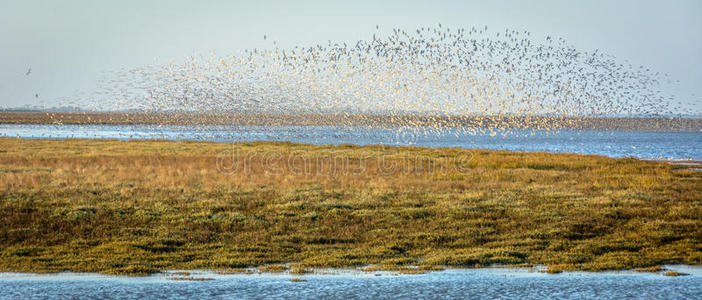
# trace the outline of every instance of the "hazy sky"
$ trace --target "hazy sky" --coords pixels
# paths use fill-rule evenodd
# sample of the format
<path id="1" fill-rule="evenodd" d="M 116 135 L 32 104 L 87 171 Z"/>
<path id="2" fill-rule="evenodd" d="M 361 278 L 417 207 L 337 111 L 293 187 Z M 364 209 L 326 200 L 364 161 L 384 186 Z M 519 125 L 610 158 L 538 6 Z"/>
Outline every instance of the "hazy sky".
<path id="1" fill-rule="evenodd" d="M 368 39 L 373 33 L 377 23 L 383 29 L 399 28 L 410 30 L 439 23 L 455 28 L 487 25 L 493 31 L 506 29 L 527 30 L 537 37 L 551 36 L 564 38 L 579 49 L 585 51 L 599 50 L 616 56 L 622 62 L 650 67 L 680 81 L 668 90 L 689 107 L 702 108 L 702 0 L 678 1 L 592 1 L 359 1 L 124 1 L 56 1 L 0 0 L 0 107 L 35 105 L 41 100 L 51 103 L 53 99 L 70 96 L 79 91 L 94 91 L 100 72 L 152 64 L 157 56 L 161 62 L 173 59 L 180 62 L 186 55 L 206 54 L 213 50 L 222 55 L 237 54 L 240 50 L 268 45 L 262 37 L 265 33 L 284 47 L 325 44 L 327 40 L 346 42 Z M 24 76 L 30 66 L 33 74 Z"/>

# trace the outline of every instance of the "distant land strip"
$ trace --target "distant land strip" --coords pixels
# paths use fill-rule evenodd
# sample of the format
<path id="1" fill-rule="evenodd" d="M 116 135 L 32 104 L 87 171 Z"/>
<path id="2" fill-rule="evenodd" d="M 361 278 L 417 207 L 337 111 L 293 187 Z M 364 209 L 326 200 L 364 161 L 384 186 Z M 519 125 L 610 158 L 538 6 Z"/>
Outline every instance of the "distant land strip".
<path id="1" fill-rule="evenodd" d="M 627 130 L 660 131 L 688 131 L 697 132 L 702 131 L 702 118 L 644 117 L 569 117 L 547 116 L 457 116 L 435 115 L 392 115 L 370 114 L 278 114 L 252 113 L 188 113 L 166 112 L 156 113 L 134 112 L 0 112 L 0 124 L 61 124 L 146 125 L 237 125 L 280 126 L 291 125 L 310 126 L 314 125 L 325 126 L 401 126 L 414 127 L 455 128 L 540 129 L 555 130 L 564 129 Z"/>

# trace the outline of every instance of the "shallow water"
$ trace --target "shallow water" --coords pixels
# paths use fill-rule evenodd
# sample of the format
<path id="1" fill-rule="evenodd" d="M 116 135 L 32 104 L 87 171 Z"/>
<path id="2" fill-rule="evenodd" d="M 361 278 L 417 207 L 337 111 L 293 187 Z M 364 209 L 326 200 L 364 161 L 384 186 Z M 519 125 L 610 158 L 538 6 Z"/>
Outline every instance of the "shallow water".
<path id="1" fill-rule="evenodd" d="M 680 160 L 702 160 L 702 131 L 694 132 L 664 132 L 605 130 L 562 130 L 557 132 L 542 130 L 516 130 L 493 136 L 489 134 L 470 134 L 447 130 L 432 132 L 403 131 L 393 128 L 342 127 L 326 126 L 200 126 L 195 128 L 187 126 L 115 125 L 48 125 L 0 124 L 0 136 L 28 138 L 73 138 L 198 140 L 222 142 L 245 141 L 285 141 L 316 144 L 365 144 L 410 145 L 430 147 L 454 147 L 528 151 L 563 152 L 604 155 L 612 157 L 621 157 L 630 156 L 645 159 Z"/>
<path id="2" fill-rule="evenodd" d="M 136 299 L 151 298 L 186 299 L 201 298 L 423 298 L 519 298 L 523 299 L 562 298 L 576 298 L 619 299 L 624 298 L 693 299 L 702 297 L 702 268 L 683 266 L 674 269 L 692 274 L 688 276 L 669 277 L 656 273 L 617 272 L 597 273 L 573 272 L 551 275 L 527 269 L 512 269 L 492 268 L 469 270 L 452 270 L 416 275 L 394 275 L 387 273 L 338 272 L 333 275 L 320 275 L 316 274 L 299 276 L 266 274 L 252 275 L 220 275 L 208 272 L 191 273 L 192 277 L 213 279 L 206 281 L 179 281 L 170 279 L 173 275 L 161 274 L 145 277 L 126 277 L 73 273 L 47 274 L 0 273 L 0 297 L 12 299 L 89 298 Z M 303 282 L 291 282 L 291 277 L 307 280 Z"/>

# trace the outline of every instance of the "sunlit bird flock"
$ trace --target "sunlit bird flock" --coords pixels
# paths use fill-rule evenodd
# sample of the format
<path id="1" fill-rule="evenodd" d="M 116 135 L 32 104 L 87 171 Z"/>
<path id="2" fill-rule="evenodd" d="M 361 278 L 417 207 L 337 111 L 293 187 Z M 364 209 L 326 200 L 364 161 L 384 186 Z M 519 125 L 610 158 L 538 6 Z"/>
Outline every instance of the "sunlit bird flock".
<path id="1" fill-rule="evenodd" d="M 439 25 L 409 31 L 400 29 L 385 31 L 380 28 L 369 38 L 352 44 L 329 41 L 316 45 L 286 49 L 279 46 L 271 36 L 262 36 L 270 46 L 262 49 L 249 49 L 237 55 L 221 56 L 214 52 L 204 55 L 188 57 L 182 62 L 157 63 L 133 69 L 125 69 L 107 74 L 94 93 L 73 99 L 67 104 L 99 111 L 140 111 L 152 116 L 151 124 L 172 124 L 176 118 L 190 126 L 205 126 L 203 118 L 181 118 L 185 114 L 196 114 L 223 121 L 226 115 L 236 115 L 237 122 L 250 119 L 253 123 L 283 116 L 299 124 L 333 123 L 338 126 L 379 126 L 434 132 L 450 129 L 470 133 L 504 133 L 513 128 L 552 129 L 563 124 L 555 120 L 574 122 L 581 117 L 646 117 L 668 115 L 681 111 L 660 89 L 662 84 L 670 81 L 667 75 L 620 62 L 617 58 L 598 51 L 588 52 L 578 50 L 560 38 L 535 39 L 529 32 L 510 30 L 491 32 L 487 27 L 451 28 Z"/>

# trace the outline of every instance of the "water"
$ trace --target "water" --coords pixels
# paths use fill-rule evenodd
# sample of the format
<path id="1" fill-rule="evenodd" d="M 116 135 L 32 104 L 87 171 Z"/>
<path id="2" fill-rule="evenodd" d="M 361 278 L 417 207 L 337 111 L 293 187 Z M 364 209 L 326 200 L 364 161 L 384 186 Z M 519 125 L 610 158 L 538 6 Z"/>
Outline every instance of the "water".
<path id="1" fill-rule="evenodd" d="M 447 130 L 425 133 L 412 130 L 399 130 L 395 128 L 382 128 L 318 126 L 199 126 L 195 129 L 191 126 L 115 125 L 52 125 L 0 124 L 0 136 L 28 138 L 60 138 L 135 139 L 199 140 L 222 142 L 245 141 L 286 141 L 315 144 L 341 144 L 345 143 L 362 145 L 373 144 L 408 145 L 431 147 L 454 147 L 526 151 L 563 152 L 603 155 L 613 157 L 625 157 L 629 156 L 646 159 L 681 160 L 687 159 L 702 160 L 702 131 L 692 132 L 667 132 L 604 130 L 562 130 L 557 132 L 542 130 L 515 130 L 494 136 L 489 133 L 481 134 L 468 134 L 463 132 Z"/>
<path id="2" fill-rule="evenodd" d="M 145 277 L 123 277 L 75 273 L 48 274 L 0 273 L 0 297 L 11 299 L 84 298 L 142 299 L 147 298 L 187 299 L 200 298 L 373 298 L 502 298 L 518 299 L 567 298 L 620 299 L 624 298 L 691 299 L 702 297 L 702 267 L 680 266 L 675 268 L 688 272 L 689 276 L 668 277 L 660 274 L 628 272 L 591 273 L 573 272 L 551 275 L 524 269 L 512 269 L 492 268 L 469 270 L 452 270 L 416 275 L 396 275 L 380 273 L 342 272 L 331 275 L 314 275 L 292 276 L 287 274 L 231 275 L 219 275 L 208 272 L 193 273 L 189 276 L 213 279 L 205 281 L 190 281 L 172 280 L 173 276 L 164 274 Z M 303 282 L 291 282 L 291 277 L 307 280 Z"/>

